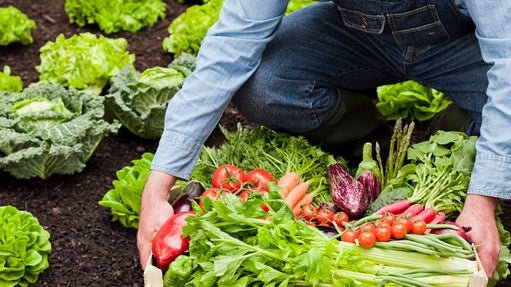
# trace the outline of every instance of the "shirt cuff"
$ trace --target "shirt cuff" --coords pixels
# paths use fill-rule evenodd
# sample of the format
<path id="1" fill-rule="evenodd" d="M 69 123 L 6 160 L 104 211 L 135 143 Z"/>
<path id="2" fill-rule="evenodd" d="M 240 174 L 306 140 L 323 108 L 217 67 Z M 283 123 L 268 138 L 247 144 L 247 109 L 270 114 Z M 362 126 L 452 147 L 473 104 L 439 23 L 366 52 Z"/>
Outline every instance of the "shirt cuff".
<path id="1" fill-rule="evenodd" d="M 192 172 L 200 154 L 202 146 L 201 142 L 197 140 L 182 134 L 167 130 L 162 135 L 159 145 L 152 162 L 151 169 L 161 171 L 165 173 L 170 174 L 178 178 L 185 180 L 189 180 Z"/>
<path id="2" fill-rule="evenodd" d="M 510 157 L 486 153 L 477 153 L 474 168 L 472 171 L 471 179 L 469 187 L 468 194 L 476 194 L 504 199 L 511 199 L 511 159 Z"/>

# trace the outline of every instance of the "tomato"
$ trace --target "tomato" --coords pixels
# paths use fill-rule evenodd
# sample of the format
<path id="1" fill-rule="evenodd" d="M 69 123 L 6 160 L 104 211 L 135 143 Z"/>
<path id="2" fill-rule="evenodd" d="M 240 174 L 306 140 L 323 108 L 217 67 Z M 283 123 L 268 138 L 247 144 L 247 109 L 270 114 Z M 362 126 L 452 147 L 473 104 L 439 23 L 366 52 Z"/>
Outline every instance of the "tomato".
<path id="1" fill-rule="evenodd" d="M 223 164 L 216 169 L 213 174 L 212 179 L 212 186 L 215 188 L 221 188 L 231 192 L 236 192 L 242 185 L 245 180 L 245 175 L 244 171 L 240 168 L 230 164 Z"/>
<path id="2" fill-rule="evenodd" d="M 341 237 L 341 241 L 353 243 L 356 241 L 354 240 L 358 238 L 358 231 L 356 231 L 352 229 L 346 229 L 342 232 Z"/>
<path id="3" fill-rule="evenodd" d="M 405 237 L 407 233 L 407 227 L 405 224 L 399 223 L 395 223 L 391 228 L 391 233 L 393 238 L 396 239 L 401 239 Z"/>
<path id="4" fill-rule="evenodd" d="M 349 221 L 349 217 L 346 212 L 341 211 L 334 213 L 333 221 L 339 228 L 343 229 L 344 227 L 343 223 Z"/>
<path id="5" fill-rule="evenodd" d="M 239 196 L 244 202 L 247 201 L 250 196 L 250 195 L 249 191 L 245 190 L 243 191 L 240 193 L 239 192 Z"/>
<path id="6" fill-rule="evenodd" d="M 407 229 L 407 233 L 411 232 L 412 228 L 413 221 L 412 223 L 412 221 L 409 217 L 405 216 L 400 216 L 395 219 L 395 224 L 401 224 L 405 225 Z"/>
<path id="7" fill-rule="evenodd" d="M 377 226 L 374 232 L 375 236 L 377 241 L 382 242 L 386 242 L 390 240 L 392 235 L 390 225 L 386 224 L 388 225 L 381 225 Z"/>
<path id="8" fill-rule="evenodd" d="M 374 224 L 370 222 L 367 222 L 365 223 L 360 226 L 360 230 L 364 232 L 370 232 L 374 233 L 374 232 L 376 228 L 376 226 Z"/>
<path id="9" fill-rule="evenodd" d="M 203 198 L 208 197 L 212 199 L 213 200 L 217 200 L 219 199 L 222 192 L 219 188 L 208 188 L 202 193 L 201 197 Z M 199 202 L 199 206 L 203 209 L 203 204 L 201 199 Z"/>
<path id="10" fill-rule="evenodd" d="M 364 231 L 360 233 L 358 237 L 359 245 L 365 248 L 369 248 L 373 247 L 376 241 L 376 238 L 375 233 L 368 231 Z"/>
<path id="11" fill-rule="evenodd" d="M 415 234 L 423 234 L 426 232 L 427 226 L 426 222 L 423 220 L 417 220 L 412 223 L 412 233 Z"/>
<path id="12" fill-rule="evenodd" d="M 314 208 L 309 204 L 302 206 L 301 217 L 306 221 L 312 221 L 316 219 L 316 216 Z"/>
<path id="13" fill-rule="evenodd" d="M 330 225 L 334 217 L 332 212 L 324 208 L 318 208 L 316 214 L 316 219 L 319 225 Z"/>
<path id="14" fill-rule="evenodd" d="M 256 190 L 264 192 L 268 191 L 268 187 L 267 183 L 270 182 L 275 182 L 275 180 L 271 173 L 266 170 L 262 169 L 255 169 L 250 171 L 245 175 L 244 180 L 247 183 L 251 184 L 252 188 Z"/>

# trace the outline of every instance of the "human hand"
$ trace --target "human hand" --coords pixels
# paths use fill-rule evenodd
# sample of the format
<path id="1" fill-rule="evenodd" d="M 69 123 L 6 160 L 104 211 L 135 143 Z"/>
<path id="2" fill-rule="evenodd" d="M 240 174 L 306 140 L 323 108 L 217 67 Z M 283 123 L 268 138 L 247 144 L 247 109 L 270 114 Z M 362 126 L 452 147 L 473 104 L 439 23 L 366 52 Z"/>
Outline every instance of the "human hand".
<path id="1" fill-rule="evenodd" d="M 464 207 L 461 213 L 457 218 L 456 223 L 461 226 L 470 226 L 471 230 L 467 234 L 470 241 L 475 244 L 484 270 L 488 278 L 491 278 L 496 268 L 501 244 L 495 220 L 495 209 L 498 202 L 498 199 L 486 196 L 471 194 L 469 194 L 465 201 Z"/>
<path id="2" fill-rule="evenodd" d="M 145 185 L 144 190 L 142 195 L 139 224 L 137 236 L 137 246 L 139 251 L 141 268 L 144 269 L 148 261 L 152 247 L 152 242 L 158 230 L 174 212 L 172 206 L 167 200 L 169 190 L 175 182 L 176 178 L 170 175 L 157 171 L 151 171 Z"/>

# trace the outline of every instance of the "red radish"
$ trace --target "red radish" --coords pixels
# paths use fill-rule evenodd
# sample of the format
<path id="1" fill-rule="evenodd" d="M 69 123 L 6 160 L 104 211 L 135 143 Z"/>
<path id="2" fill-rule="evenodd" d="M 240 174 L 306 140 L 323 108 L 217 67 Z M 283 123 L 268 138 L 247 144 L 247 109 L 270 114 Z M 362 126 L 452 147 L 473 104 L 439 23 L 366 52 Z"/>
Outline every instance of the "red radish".
<path id="1" fill-rule="evenodd" d="M 435 216 L 428 224 L 437 224 L 444 221 L 446 219 L 445 212 L 443 211 L 438 211 Z"/>
<path id="2" fill-rule="evenodd" d="M 410 205 L 405 211 L 404 211 L 400 214 L 403 215 L 413 217 L 417 215 L 423 211 L 423 208 L 421 204 L 418 203 Z"/>
<path id="3" fill-rule="evenodd" d="M 423 211 L 416 215 L 412 217 L 412 220 L 422 220 L 426 222 L 427 223 L 429 223 L 435 218 L 436 214 L 435 210 L 433 208 L 427 207 L 429 208 L 425 208 Z"/>
<path id="4" fill-rule="evenodd" d="M 457 231 L 456 229 L 447 228 L 441 229 L 432 229 L 430 233 L 433 234 L 442 234 L 452 232 L 450 233 L 455 233 L 467 241 L 469 241 L 467 233 L 471 230 L 471 227 L 460 226 L 458 225 L 454 222 L 450 221 L 442 221 L 444 222 L 440 222 L 440 224 L 446 224 L 451 225 L 457 227 Z"/>
<path id="5" fill-rule="evenodd" d="M 380 214 L 384 214 L 388 213 L 395 214 L 400 214 L 413 204 L 407 199 L 402 199 L 397 201 L 396 201 L 381 208 L 375 213 Z"/>

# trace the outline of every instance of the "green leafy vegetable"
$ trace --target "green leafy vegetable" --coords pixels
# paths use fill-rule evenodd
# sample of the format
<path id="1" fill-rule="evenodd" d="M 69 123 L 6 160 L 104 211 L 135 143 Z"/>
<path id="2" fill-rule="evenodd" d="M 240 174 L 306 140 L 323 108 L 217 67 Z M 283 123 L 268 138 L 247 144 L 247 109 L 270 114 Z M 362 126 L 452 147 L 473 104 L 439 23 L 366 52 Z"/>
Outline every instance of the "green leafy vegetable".
<path id="1" fill-rule="evenodd" d="M 412 80 L 400 83 L 381 86 L 377 88 L 378 100 L 376 106 L 385 117 L 390 120 L 394 120 L 400 118 L 414 120 L 425 121 L 431 119 L 434 115 L 447 107 L 451 102 L 444 94 L 434 89 L 423 86 Z"/>
<path id="2" fill-rule="evenodd" d="M 145 27 L 149 27 L 153 25 L 160 19 L 165 18 L 165 12 L 166 6 L 164 2 L 160 0 L 112 0 L 108 1 L 96 0 L 87 1 L 73 0 L 66 0 L 65 5 L 65 10 L 69 18 L 70 23 L 75 23 L 81 27 L 90 24 L 97 23 L 100 29 L 107 34 L 109 34 L 121 31 L 136 32 Z"/>
<path id="3" fill-rule="evenodd" d="M 62 33 L 57 37 L 55 42 L 48 42 L 40 48 L 40 52 L 41 64 L 35 68 L 40 74 L 40 80 L 47 80 L 56 83 L 65 87 L 73 87 L 77 89 L 85 89 L 96 95 L 100 94 L 103 88 L 123 67 L 128 66 L 132 67 L 135 60 L 135 55 L 129 53 L 126 49 L 128 44 L 126 39 L 122 38 L 113 39 L 102 36 L 97 36 L 91 33 L 86 32 L 78 35 L 74 35 L 67 39 Z"/>
<path id="4" fill-rule="evenodd" d="M 223 2 L 223 0 L 209 0 L 202 3 L 204 4 L 197 4 L 189 7 L 185 12 L 181 14 L 172 21 L 168 28 L 169 36 L 163 40 L 163 49 L 178 56 L 184 52 L 197 55 L 203 39 L 209 29 L 218 19 Z M 315 2 L 314 0 L 291 0 L 287 6 L 286 14 L 296 11 Z M 179 3 L 187 2 L 183 0 Z"/>
<path id="5" fill-rule="evenodd" d="M 23 83 L 20 77 L 16 76 L 11 76 L 11 71 L 9 66 L 4 66 L 3 71 L 4 72 L 0 72 L 0 91 L 16 92 L 20 92 L 23 88 Z"/>
<path id="6" fill-rule="evenodd" d="M 12 206 L 0 206 L 0 221 L 1 225 L 0 232 L 0 286 L 6 287 L 15 286 L 19 286 L 26 287 L 36 282 L 40 274 L 49 267 L 48 256 L 52 250 L 49 232 L 43 229 L 37 218 L 27 211 L 22 211 Z"/>
<path id="7" fill-rule="evenodd" d="M 261 196 L 256 195 L 243 202 L 241 198 L 233 194 L 226 194 L 216 201 L 206 197 L 203 202 L 203 209 L 195 204 L 194 209 L 198 216 L 187 217 L 187 225 L 183 228 L 185 236 L 190 235 L 189 255 L 172 262 L 169 268 L 172 277 L 185 283 L 179 286 L 352 286 L 466 286 L 470 275 L 476 270 L 476 264 L 468 259 L 424 254 L 409 249 L 405 251 L 389 249 L 385 247 L 361 248 L 355 244 L 338 241 L 338 238 L 328 238 L 318 229 L 310 227 L 303 222 L 294 220 L 293 213 L 281 198 L 277 191 L 270 190 L 269 197 L 270 210 L 268 214 L 258 207 L 265 202 Z M 448 283 L 452 285 L 440 285 Z"/>
<path id="8" fill-rule="evenodd" d="M 0 7 L 0 46 L 6 46 L 12 43 L 19 42 L 24 45 L 27 45 L 33 43 L 33 39 L 31 35 L 31 31 L 36 29 L 36 23 L 32 20 L 25 14 L 15 7 L 13 6 L 6 7 Z"/>
<path id="9" fill-rule="evenodd" d="M 150 166 L 155 154 L 151 153 L 144 153 L 140 159 L 134 160 L 132 162 L 132 166 L 127 166 L 116 172 L 117 179 L 112 182 L 113 188 L 108 191 L 98 203 L 101 206 L 110 208 L 113 216 L 112 221 L 118 221 L 125 227 L 138 228 L 142 192 L 146 181 L 150 171 Z"/>
<path id="10" fill-rule="evenodd" d="M 147 69 L 140 73 L 128 67 L 121 70 L 121 72 L 112 78 L 110 88 L 107 95 L 105 95 L 105 106 L 108 115 L 118 120 L 131 132 L 137 136 L 149 139 L 158 139 L 161 135 L 163 131 L 164 121 L 164 115 L 169 101 L 181 87 L 185 79 L 195 68 L 195 57 L 189 54 L 184 53 L 176 59 L 167 67 L 155 67 Z"/>
<path id="11" fill-rule="evenodd" d="M 227 163 L 232 164 L 245 170 L 250 170 L 256 168 L 261 168 L 270 172 L 276 179 L 288 172 L 297 172 L 306 180 L 310 182 L 310 190 L 316 194 L 315 198 L 316 202 L 332 202 L 327 181 L 327 165 L 337 160 L 334 156 L 309 143 L 305 138 L 277 132 L 265 127 L 249 130 L 238 125 L 237 130 L 232 132 L 220 127 L 226 138 L 225 142 L 219 147 L 203 147 L 200 157 L 191 177 L 203 183 L 211 183 L 211 177 L 216 168 L 222 164 Z"/>
<path id="12" fill-rule="evenodd" d="M 15 177 L 20 178 L 29 178 L 38 177 L 45 179 L 54 174 L 73 174 L 82 170 L 103 137 L 111 133 L 115 133 L 121 124 L 116 123 L 110 124 L 102 119 L 104 113 L 103 98 L 91 96 L 87 93 L 72 89 L 66 89 L 58 85 L 45 81 L 34 83 L 20 93 L 0 92 L 0 167 Z"/>

